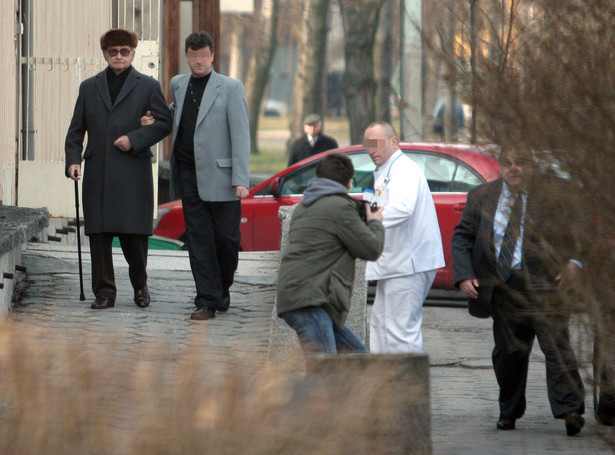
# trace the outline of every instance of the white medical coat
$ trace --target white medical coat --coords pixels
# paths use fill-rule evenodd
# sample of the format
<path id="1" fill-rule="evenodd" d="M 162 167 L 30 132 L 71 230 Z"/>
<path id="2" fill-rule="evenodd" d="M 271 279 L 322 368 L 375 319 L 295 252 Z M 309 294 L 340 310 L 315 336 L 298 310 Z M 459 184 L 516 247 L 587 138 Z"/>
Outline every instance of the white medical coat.
<path id="1" fill-rule="evenodd" d="M 437 269 L 445 266 L 441 235 L 434 203 L 425 176 L 417 164 L 399 149 L 381 166 L 374 173 L 374 190 L 379 206 L 384 206 L 385 243 L 383 252 L 378 261 L 367 263 L 366 280 L 376 280 L 404 276 Z"/>

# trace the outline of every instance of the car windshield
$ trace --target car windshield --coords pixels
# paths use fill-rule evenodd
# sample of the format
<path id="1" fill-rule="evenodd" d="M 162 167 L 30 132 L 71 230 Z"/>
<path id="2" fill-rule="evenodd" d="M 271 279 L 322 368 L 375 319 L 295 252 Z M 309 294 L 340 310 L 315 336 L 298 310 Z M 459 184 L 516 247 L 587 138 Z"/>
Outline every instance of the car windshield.
<path id="1" fill-rule="evenodd" d="M 432 193 L 441 192 L 465 192 L 485 182 L 479 174 L 465 164 L 449 156 L 433 152 L 427 152 L 411 150 L 404 150 L 405 154 L 415 162 L 425 175 Z M 350 193 L 361 193 L 364 189 L 372 186 L 372 178 L 375 166 L 365 149 L 345 154 L 352 160 L 355 172 Z M 279 180 L 278 186 L 280 195 L 301 195 L 307 187 L 309 180 L 316 177 L 316 162 L 312 162 L 290 173 Z M 260 191 L 258 195 L 271 195 L 270 188 Z"/>

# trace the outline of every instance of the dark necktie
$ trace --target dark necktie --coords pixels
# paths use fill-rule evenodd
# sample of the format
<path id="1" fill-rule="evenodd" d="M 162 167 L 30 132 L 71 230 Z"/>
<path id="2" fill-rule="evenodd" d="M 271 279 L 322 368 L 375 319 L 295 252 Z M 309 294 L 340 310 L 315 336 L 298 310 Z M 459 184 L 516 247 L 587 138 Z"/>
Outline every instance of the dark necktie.
<path id="1" fill-rule="evenodd" d="M 516 245 L 520 232 L 520 227 L 523 208 L 523 197 L 518 194 L 512 207 L 497 261 L 497 272 L 502 281 L 506 281 L 510 276 L 512 262 Z"/>

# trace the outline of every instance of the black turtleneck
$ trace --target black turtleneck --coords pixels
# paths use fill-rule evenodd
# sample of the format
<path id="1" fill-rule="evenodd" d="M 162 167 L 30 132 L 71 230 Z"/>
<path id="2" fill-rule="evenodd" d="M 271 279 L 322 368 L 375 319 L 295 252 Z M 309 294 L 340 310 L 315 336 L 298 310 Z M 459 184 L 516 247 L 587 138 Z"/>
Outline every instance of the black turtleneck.
<path id="1" fill-rule="evenodd" d="M 120 73 L 116 75 L 114 71 L 108 66 L 106 72 L 109 92 L 111 99 L 111 103 L 114 104 L 126 80 L 128 75 L 132 69 L 132 65 Z"/>
<path id="2" fill-rule="evenodd" d="M 211 73 L 205 76 L 198 78 L 191 77 L 186 92 L 182 110 L 181 119 L 176 137 L 174 150 L 176 163 L 183 168 L 195 168 L 194 151 L 194 138 L 196 123 L 202 98 Z"/>

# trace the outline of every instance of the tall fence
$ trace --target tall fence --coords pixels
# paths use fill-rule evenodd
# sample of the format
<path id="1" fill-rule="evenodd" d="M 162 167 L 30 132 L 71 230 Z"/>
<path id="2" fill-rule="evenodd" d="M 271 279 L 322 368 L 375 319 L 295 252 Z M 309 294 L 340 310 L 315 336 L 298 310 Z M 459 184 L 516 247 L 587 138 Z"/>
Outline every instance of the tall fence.
<path id="1" fill-rule="evenodd" d="M 0 29 L 2 38 L 0 40 L 0 60 L 1 64 L 0 79 L 0 85 L 3 91 L 2 109 L 0 109 L 0 200 L 8 205 L 14 202 L 14 186 L 16 155 L 17 146 L 16 141 L 17 135 L 17 66 L 16 17 L 18 0 L 3 0 L 0 4 Z"/>

